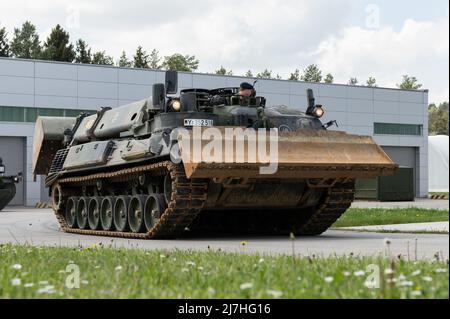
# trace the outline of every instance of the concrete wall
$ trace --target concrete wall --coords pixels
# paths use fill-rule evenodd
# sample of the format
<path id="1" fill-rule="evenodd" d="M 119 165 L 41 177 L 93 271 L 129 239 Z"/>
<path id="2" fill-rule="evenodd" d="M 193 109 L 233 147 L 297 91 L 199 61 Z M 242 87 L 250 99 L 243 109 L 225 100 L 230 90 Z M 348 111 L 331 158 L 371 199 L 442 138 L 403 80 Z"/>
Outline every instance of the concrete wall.
<path id="1" fill-rule="evenodd" d="M 164 81 L 164 72 L 160 71 L 76 64 L 0 58 L 0 106 L 16 106 L 75 109 L 96 109 L 102 106 L 114 107 L 151 96 L 151 86 L 155 83 Z M 258 94 L 267 97 L 268 105 L 277 104 L 287 104 L 304 109 L 306 105 L 306 89 L 310 88 L 314 90 L 317 103 L 323 104 L 327 111 L 323 121 L 338 120 L 339 128 L 332 128 L 357 134 L 374 135 L 374 122 L 423 125 L 423 136 L 375 135 L 375 139 L 380 145 L 389 146 L 414 147 L 418 149 L 416 156 L 416 177 L 418 188 L 417 196 L 426 196 L 428 192 L 428 171 L 427 166 L 428 138 L 428 95 L 426 91 L 406 91 L 393 89 L 360 87 L 356 86 L 319 84 L 278 80 L 259 80 L 256 86 Z M 31 182 L 31 156 L 33 123 L 14 123 L 0 122 L 0 136 L 24 136 L 27 150 L 26 161 L 26 182 L 27 204 L 33 204 L 40 196 L 40 180 Z M 207 88 L 237 86 L 243 81 L 250 81 L 244 77 L 221 76 L 206 74 L 179 73 L 179 89 L 195 87 Z"/>

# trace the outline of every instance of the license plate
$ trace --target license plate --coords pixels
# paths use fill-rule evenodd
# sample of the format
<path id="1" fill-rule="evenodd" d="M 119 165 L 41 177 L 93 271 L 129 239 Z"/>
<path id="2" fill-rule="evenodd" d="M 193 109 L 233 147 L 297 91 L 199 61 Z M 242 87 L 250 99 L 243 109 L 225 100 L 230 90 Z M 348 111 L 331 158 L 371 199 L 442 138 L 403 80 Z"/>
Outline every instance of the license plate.
<path id="1" fill-rule="evenodd" d="M 184 126 L 213 126 L 213 120 L 205 119 L 184 119 Z"/>

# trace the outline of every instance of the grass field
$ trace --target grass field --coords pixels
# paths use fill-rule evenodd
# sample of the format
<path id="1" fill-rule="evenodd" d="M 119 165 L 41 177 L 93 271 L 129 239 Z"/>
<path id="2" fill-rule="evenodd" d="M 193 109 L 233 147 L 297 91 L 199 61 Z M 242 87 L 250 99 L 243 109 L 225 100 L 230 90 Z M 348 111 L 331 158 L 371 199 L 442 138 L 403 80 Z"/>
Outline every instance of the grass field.
<path id="1" fill-rule="evenodd" d="M 345 227 L 358 226 L 379 225 L 396 224 L 413 223 L 432 222 L 449 221 L 449 212 L 440 210 L 427 210 L 415 208 L 395 209 L 364 209 L 350 208 L 332 227 Z"/>
<path id="2" fill-rule="evenodd" d="M 331 258 L 279 256 L 275 257 L 247 254 L 232 254 L 214 251 L 206 252 L 176 252 L 131 250 L 92 247 L 84 248 L 50 248 L 4 245 L 0 247 L 0 298 L 7 298 L 449 298 L 448 262 L 437 261 L 410 261 L 378 257 L 370 258 L 350 257 L 335 257 Z M 371 274 L 379 277 L 380 288 L 371 288 L 368 284 Z M 80 288 L 69 288 L 78 283 Z M 78 269 L 79 281 L 75 280 Z"/>

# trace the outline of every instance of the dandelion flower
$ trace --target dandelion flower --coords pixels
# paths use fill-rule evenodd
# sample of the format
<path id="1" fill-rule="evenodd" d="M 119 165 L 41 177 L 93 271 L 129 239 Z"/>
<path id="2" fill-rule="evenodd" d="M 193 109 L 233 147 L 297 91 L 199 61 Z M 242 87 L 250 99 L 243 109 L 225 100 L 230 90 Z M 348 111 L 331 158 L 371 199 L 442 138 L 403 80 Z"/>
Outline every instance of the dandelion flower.
<path id="1" fill-rule="evenodd" d="M 329 283 L 333 282 L 334 278 L 329 276 L 324 278 L 325 282 Z"/>
<path id="2" fill-rule="evenodd" d="M 16 264 L 12 265 L 12 268 L 16 270 L 21 270 L 22 269 L 22 265 L 20 264 Z"/>
<path id="3" fill-rule="evenodd" d="M 21 279 L 19 278 L 15 278 L 11 280 L 11 285 L 13 286 L 17 286 L 21 285 Z"/>
<path id="4" fill-rule="evenodd" d="M 273 297 L 274 298 L 280 298 L 283 294 L 283 292 L 275 290 L 267 290 L 267 294 Z"/>
<path id="5" fill-rule="evenodd" d="M 251 289 L 253 287 L 253 283 L 249 282 L 245 283 L 244 283 L 240 285 L 240 289 L 243 290 Z"/>

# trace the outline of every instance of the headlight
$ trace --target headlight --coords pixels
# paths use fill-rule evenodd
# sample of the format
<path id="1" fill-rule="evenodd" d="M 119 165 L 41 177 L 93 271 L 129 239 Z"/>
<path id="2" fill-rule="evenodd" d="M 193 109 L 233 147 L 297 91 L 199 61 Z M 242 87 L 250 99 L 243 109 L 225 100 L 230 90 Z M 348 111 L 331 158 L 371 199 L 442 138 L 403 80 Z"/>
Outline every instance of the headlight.
<path id="1" fill-rule="evenodd" d="M 172 100 L 170 104 L 170 108 L 174 111 L 179 112 L 181 109 L 181 102 L 178 100 Z"/>
<path id="2" fill-rule="evenodd" d="M 5 166 L 1 165 L 0 168 L 0 173 L 5 173 Z"/>
<path id="3" fill-rule="evenodd" d="M 321 105 L 317 105 L 314 110 L 313 113 L 315 117 L 320 118 L 324 115 L 325 111 L 323 107 Z"/>

